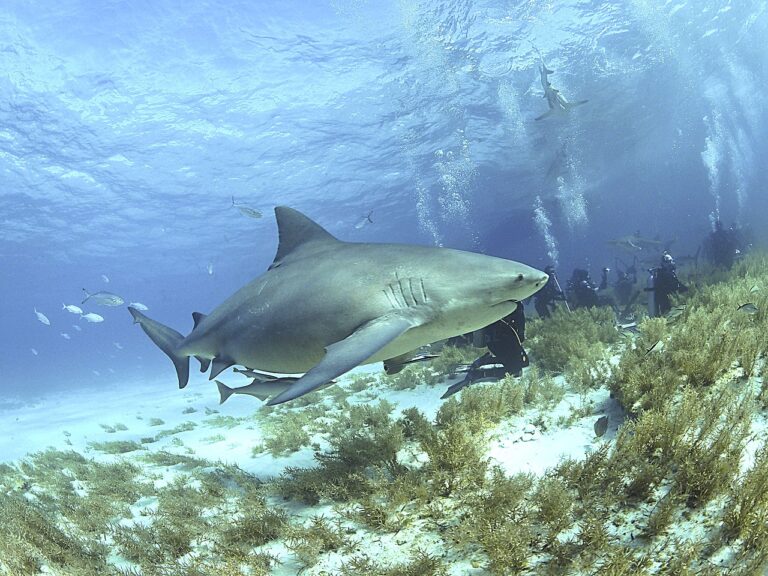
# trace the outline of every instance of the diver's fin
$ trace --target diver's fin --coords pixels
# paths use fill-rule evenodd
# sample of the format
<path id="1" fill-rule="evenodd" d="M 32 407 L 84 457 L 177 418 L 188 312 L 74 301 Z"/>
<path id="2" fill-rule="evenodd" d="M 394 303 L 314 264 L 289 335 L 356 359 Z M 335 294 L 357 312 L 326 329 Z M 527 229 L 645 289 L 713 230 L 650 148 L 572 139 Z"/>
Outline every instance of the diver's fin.
<path id="1" fill-rule="evenodd" d="M 201 368 L 200 366 L 200 371 L 201 373 L 205 373 L 208 369 L 210 365 L 211 361 L 211 359 L 198 356 L 194 357 L 200 362 Z"/>
<path id="2" fill-rule="evenodd" d="M 176 354 L 176 350 L 184 338 L 180 333 L 160 323 L 149 318 L 136 309 L 129 306 L 128 309 L 134 319 L 134 323 L 138 323 L 151 340 L 171 359 L 175 367 L 178 378 L 179 388 L 183 388 L 187 385 L 189 377 L 189 357 Z"/>
<path id="3" fill-rule="evenodd" d="M 538 121 L 546 118 L 553 114 L 553 109 L 551 109 L 546 112 L 535 118 L 535 121 Z"/>
<path id="4" fill-rule="evenodd" d="M 235 364 L 235 362 L 227 358 L 221 357 L 215 357 L 212 361 L 211 374 L 210 372 L 209 380 L 213 380 L 217 376 L 223 371 Z"/>
<path id="5" fill-rule="evenodd" d="M 453 395 L 457 393 L 467 386 L 472 383 L 471 374 L 469 371 L 462 380 L 451 385 L 441 397 L 441 399 L 446 399 Z"/>
<path id="6" fill-rule="evenodd" d="M 312 391 L 357 366 L 411 328 L 423 323 L 424 319 L 418 315 L 407 315 L 398 313 L 384 316 L 366 323 L 346 338 L 327 347 L 325 357 L 288 389 L 270 400 L 266 405 L 276 405 L 296 398 Z"/>
<path id="7" fill-rule="evenodd" d="M 215 379 L 220 395 L 220 404 L 223 404 L 231 395 L 235 393 L 236 390 L 227 386 L 220 381 Z"/>
<path id="8" fill-rule="evenodd" d="M 194 323 L 194 328 L 198 328 L 197 327 L 202 320 L 206 318 L 206 315 L 202 313 L 198 312 L 193 312 L 192 315 Z"/>

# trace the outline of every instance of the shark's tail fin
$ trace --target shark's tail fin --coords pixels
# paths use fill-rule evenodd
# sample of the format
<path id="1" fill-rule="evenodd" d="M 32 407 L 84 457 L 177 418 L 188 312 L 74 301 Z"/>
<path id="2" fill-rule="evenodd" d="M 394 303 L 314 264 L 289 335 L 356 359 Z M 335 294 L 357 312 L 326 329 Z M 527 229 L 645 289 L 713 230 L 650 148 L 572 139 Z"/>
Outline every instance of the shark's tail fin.
<path id="1" fill-rule="evenodd" d="M 220 381 L 215 379 L 220 395 L 220 404 L 223 404 L 235 391 L 234 389 L 227 386 Z"/>
<path id="2" fill-rule="evenodd" d="M 171 359 L 175 367 L 177 373 L 179 384 L 179 388 L 183 388 L 187 385 L 189 377 L 189 358 L 185 355 L 181 355 L 176 352 L 177 348 L 184 339 L 182 335 L 176 331 L 156 321 L 151 319 L 138 310 L 132 307 L 127 307 L 133 317 L 134 323 L 138 323 L 151 340 Z"/>

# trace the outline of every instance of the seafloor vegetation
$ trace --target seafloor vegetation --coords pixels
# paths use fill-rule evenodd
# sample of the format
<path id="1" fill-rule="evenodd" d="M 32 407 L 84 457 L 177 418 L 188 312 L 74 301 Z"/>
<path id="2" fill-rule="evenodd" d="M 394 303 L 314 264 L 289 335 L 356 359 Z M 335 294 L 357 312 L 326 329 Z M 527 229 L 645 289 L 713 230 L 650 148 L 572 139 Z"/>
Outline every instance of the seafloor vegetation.
<path id="1" fill-rule="evenodd" d="M 394 377 L 362 376 L 242 420 L 208 412 L 200 422 L 218 434 L 206 441 L 215 442 L 235 426 L 259 427 L 264 436 L 253 456 L 285 456 L 300 450 L 314 450 L 313 466 L 287 468 L 281 477 L 263 482 L 234 465 L 200 459 L 174 435 L 194 427 L 186 424 L 138 442 L 118 440 L 91 444 L 92 457 L 53 448 L 0 468 L 0 574 L 133 575 L 258 575 L 288 563 L 307 574 L 422 576 L 450 574 L 664 574 L 673 575 L 760 574 L 768 564 L 768 452 L 765 421 L 768 397 L 762 378 L 768 329 L 768 258 L 756 254 L 736 264 L 728 277 L 696 276 L 673 317 L 641 321 L 638 334 L 620 334 L 605 311 L 560 312 L 551 321 L 530 323 L 530 351 L 536 366 L 521 379 L 474 385 L 442 403 L 432 418 L 415 406 L 402 410 L 377 396 L 385 386 L 401 391 L 434 383 L 479 351 L 447 349 L 436 363 L 409 367 Z M 566 459 L 543 475 L 509 474 L 488 456 L 489 445 L 530 421 L 544 422 L 566 396 L 581 398 L 571 416 L 548 425 L 564 426 L 593 412 L 589 394 L 606 387 L 627 415 L 616 433 L 597 440 L 585 457 Z M 175 436 L 177 452 L 152 448 L 163 436 Z M 429 393 L 442 394 L 442 385 Z"/>

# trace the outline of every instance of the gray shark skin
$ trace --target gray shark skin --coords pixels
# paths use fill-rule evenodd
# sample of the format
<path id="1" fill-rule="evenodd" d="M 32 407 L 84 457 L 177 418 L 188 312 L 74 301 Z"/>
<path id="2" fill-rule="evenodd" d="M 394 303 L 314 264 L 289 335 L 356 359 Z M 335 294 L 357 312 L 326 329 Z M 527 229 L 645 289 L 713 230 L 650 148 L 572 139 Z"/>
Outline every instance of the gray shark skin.
<path id="1" fill-rule="evenodd" d="M 534 119 L 538 121 L 554 114 L 566 114 L 572 109 L 588 102 L 588 100 L 582 100 L 573 102 L 569 102 L 560 92 L 552 86 L 548 79 L 548 75 L 555 72 L 550 70 L 542 63 L 539 68 L 541 84 L 544 90 L 544 96 L 547 101 L 549 110 Z"/>
<path id="2" fill-rule="evenodd" d="M 275 208 L 280 242 L 275 259 L 267 271 L 236 292 L 207 316 L 195 312 L 195 329 L 186 337 L 129 307 L 134 320 L 174 363 L 182 389 L 188 382 L 188 357 L 196 357 L 204 368 L 211 362 L 211 379 L 230 366 L 239 365 L 260 371 L 304 375 L 267 403 L 273 405 L 292 400 L 317 388 L 357 366 L 398 357 L 427 344 L 487 326 L 512 312 L 518 301 L 528 297 L 543 287 L 548 277 L 543 272 L 514 261 L 456 250 L 414 245 L 341 242 L 306 216 L 288 207 Z"/>

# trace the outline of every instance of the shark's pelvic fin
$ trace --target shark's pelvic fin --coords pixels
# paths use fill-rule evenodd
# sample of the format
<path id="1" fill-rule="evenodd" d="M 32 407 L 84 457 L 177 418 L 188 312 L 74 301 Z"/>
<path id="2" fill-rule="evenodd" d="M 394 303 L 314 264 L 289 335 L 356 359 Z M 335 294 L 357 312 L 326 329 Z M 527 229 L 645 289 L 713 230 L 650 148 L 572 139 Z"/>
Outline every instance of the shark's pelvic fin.
<path id="1" fill-rule="evenodd" d="M 554 113 L 553 109 L 551 109 L 546 112 L 535 118 L 536 121 L 538 121 L 548 117 Z"/>
<path id="2" fill-rule="evenodd" d="M 189 358 L 184 355 L 177 354 L 176 350 L 184 338 L 180 333 L 156 321 L 151 319 L 138 310 L 132 307 L 127 307 L 133 317 L 134 323 L 138 323 L 151 340 L 171 359 L 174 365 L 178 376 L 179 388 L 183 388 L 187 385 L 189 377 Z"/>
<path id="3" fill-rule="evenodd" d="M 327 347 L 323 360 L 311 369 L 288 389 L 270 400 L 266 405 L 276 405 L 296 398 L 312 391 L 350 370 L 372 356 L 378 351 L 411 328 L 423 323 L 423 319 L 411 314 L 389 314 L 366 323 L 346 338 Z"/>
<path id="4" fill-rule="evenodd" d="M 339 242 L 336 238 L 319 225 L 301 213 L 291 208 L 283 206 L 276 206 L 275 211 L 278 228 L 279 243 L 276 255 L 270 269 L 276 266 L 289 254 L 299 247 L 310 243 L 326 241 Z"/>
<path id="5" fill-rule="evenodd" d="M 210 372 L 209 380 L 212 380 L 218 376 L 221 372 L 234 365 L 236 363 L 230 359 L 223 357 L 217 357 L 212 360 L 211 374 Z"/>
<path id="6" fill-rule="evenodd" d="M 208 369 L 210 365 L 211 361 L 211 359 L 198 356 L 194 357 L 199 361 L 201 366 L 200 371 L 201 373 L 205 373 Z"/>

